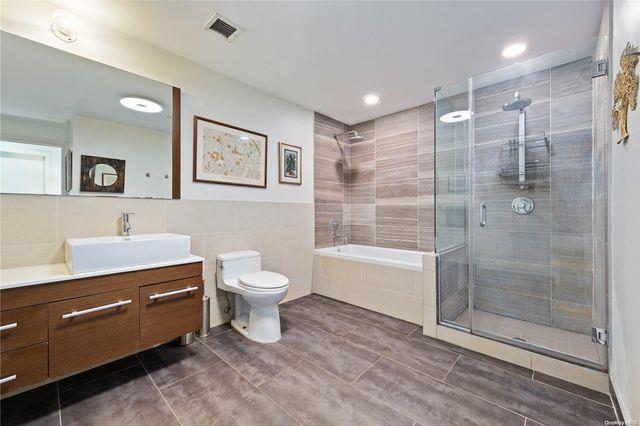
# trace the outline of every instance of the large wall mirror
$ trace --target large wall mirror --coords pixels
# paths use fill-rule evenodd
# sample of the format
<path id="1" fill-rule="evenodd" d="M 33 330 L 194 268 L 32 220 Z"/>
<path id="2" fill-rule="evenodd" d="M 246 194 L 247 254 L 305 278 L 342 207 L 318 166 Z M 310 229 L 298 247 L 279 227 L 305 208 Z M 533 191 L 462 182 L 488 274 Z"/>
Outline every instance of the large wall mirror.
<path id="1" fill-rule="evenodd" d="M 68 195 L 94 195 L 145 198 L 180 198 L 180 89 L 4 32 L 0 32 L 1 41 L 0 134 L 0 193 Z"/>

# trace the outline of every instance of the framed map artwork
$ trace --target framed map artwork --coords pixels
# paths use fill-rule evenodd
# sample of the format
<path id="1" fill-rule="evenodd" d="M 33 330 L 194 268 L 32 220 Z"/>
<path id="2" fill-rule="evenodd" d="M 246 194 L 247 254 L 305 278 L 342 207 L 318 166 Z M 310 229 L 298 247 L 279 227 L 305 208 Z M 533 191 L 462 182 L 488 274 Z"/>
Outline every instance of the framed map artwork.
<path id="1" fill-rule="evenodd" d="M 194 115 L 194 158 L 193 181 L 267 188 L 267 149 L 268 139 L 267 135 L 251 131 Z"/>

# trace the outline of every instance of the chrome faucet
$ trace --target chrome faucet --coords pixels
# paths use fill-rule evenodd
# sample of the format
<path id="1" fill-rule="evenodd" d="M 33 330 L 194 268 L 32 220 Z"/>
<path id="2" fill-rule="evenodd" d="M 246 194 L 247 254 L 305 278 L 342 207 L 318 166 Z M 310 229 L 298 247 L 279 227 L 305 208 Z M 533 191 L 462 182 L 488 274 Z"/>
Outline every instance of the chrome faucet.
<path id="1" fill-rule="evenodd" d="M 333 245 L 339 249 L 339 247 L 336 243 L 337 240 L 340 239 L 344 242 L 343 246 L 348 244 L 348 237 L 342 234 L 338 234 L 338 230 L 342 228 L 341 227 L 337 220 L 338 219 L 332 218 L 330 222 L 331 230 L 332 228 Z"/>
<path id="2" fill-rule="evenodd" d="M 134 214 L 136 213 L 127 212 L 123 212 L 121 215 L 121 235 L 126 237 L 131 236 L 132 227 L 130 222 L 129 220 L 129 216 Z"/>

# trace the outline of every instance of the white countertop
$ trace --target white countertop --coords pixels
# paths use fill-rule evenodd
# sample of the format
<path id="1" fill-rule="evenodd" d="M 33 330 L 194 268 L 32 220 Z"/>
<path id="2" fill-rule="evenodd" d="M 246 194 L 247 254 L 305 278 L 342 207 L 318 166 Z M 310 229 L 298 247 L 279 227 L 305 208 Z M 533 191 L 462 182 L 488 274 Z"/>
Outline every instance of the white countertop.
<path id="1" fill-rule="evenodd" d="M 16 268 L 4 269 L 0 270 L 0 290 L 20 287 L 85 278 L 127 272 L 178 265 L 199 262 L 203 261 L 203 258 L 191 254 L 190 258 L 167 262 L 104 270 L 93 271 L 75 274 L 71 274 L 66 263 L 60 263 Z"/>

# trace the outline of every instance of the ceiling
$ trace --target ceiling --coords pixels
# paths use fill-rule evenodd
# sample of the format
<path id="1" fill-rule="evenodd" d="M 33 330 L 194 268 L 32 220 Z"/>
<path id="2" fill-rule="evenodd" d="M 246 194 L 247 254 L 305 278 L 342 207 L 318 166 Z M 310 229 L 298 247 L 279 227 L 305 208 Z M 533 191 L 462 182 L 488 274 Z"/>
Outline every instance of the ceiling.
<path id="1" fill-rule="evenodd" d="M 2 93 L 1 113 L 16 116 L 58 122 L 69 122 L 73 116 L 78 115 L 139 127 L 171 132 L 172 122 L 172 87 L 140 76 L 68 53 L 27 39 L 3 32 L 0 54 L 0 73 Z M 122 106 L 119 101 L 123 96 L 134 96 L 153 100 L 163 106 L 163 112 L 153 114 L 133 111 Z"/>
<path id="2" fill-rule="evenodd" d="M 392 1 L 368 2 L 346 1 L 289 2 L 155 1 L 112 1 L 92 2 L 67 0 L 55 2 L 74 13 L 146 41 L 255 87 L 295 103 L 352 124 L 433 100 L 433 89 L 513 62 L 501 57 L 501 50 L 514 41 L 525 41 L 529 47 L 520 60 L 576 44 L 597 35 L 604 4 L 600 1 L 472 1 L 408 2 Z M 214 12 L 218 12 L 246 30 L 231 43 L 215 34 L 204 31 L 202 27 Z M 372 91 L 382 98 L 377 106 L 365 106 L 361 98 Z"/>

